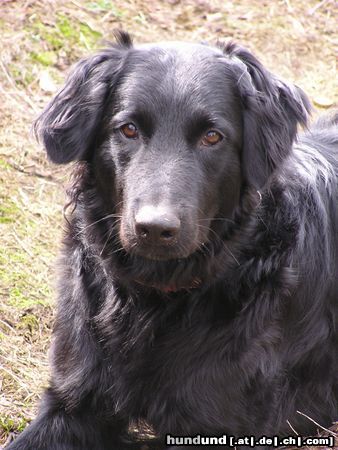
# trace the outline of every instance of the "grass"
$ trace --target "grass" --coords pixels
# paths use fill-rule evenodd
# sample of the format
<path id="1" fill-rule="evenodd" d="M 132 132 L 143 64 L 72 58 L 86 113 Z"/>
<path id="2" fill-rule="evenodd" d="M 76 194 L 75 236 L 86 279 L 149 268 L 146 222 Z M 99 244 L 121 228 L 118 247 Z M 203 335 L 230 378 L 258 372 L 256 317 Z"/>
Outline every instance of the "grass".
<path id="1" fill-rule="evenodd" d="M 37 0 L 33 2 L 14 0 L 1 0 L 0 10 L 0 240 L 0 447 L 14 433 L 21 431 L 34 416 L 42 389 L 48 382 L 47 354 L 49 346 L 53 317 L 55 260 L 62 236 L 62 207 L 65 202 L 64 191 L 70 168 L 61 168 L 49 165 L 43 152 L 31 137 L 31 123 L 62 82 L 70 66 L 82 56 L 94 51 L 113 38 L 113 30 L 121 28 L 131 31 L 137 42 L 170 39 L 187 39 L 193 41 L 209 41 L 233 39 L 243 43 L 256 53 L 271 70 L 301 86 L 310 96 L 315 105 L 323 109 L 337 104 L 335 41 L 337 16 L 334 11 L 334 1 L 293 0 L 262 2 L 258 0 L 224 1 L 189 0 L 185 1 L 98 0 L 94 1 L 66 0 Z"/>

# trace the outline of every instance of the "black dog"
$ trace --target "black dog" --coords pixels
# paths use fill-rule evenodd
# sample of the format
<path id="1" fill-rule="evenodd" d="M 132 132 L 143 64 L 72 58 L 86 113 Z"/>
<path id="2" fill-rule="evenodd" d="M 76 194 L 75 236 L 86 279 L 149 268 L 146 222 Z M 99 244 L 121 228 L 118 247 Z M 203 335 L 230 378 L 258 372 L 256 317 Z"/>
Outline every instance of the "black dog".
<path id="1" fill-rule="evenodd" d="M 252 54 L 232 43 L 218 47 L 180 43 L 166 43 L 133 47 L 129 36 L 121 33 L 115 46 L 79 63 L 63 88 L 39 119 L 36 126 L 51 160 L 62 164 L 79 160 L 73 192 L 73 207 L 63 252 L 58 311 L 54 333 L 51 382 L 43 400 L 38 417 L 8 448 L 12 450 L 119 450 L 142 447 L 133 441 L 135 430 L 150 426 L 158 438 L 155 448 L 166 448 L 165 437 L 205 435 L 266 436 L 314 433 L 315 425 L 302 414 L 327 427 L 337 418 L 338 190 L 338 135 L 334 128 L 335 117 L 322 120 L 296 140 L 297 124 L 306 125 L 309 102 L 303 92 L 271 75 Z"/>

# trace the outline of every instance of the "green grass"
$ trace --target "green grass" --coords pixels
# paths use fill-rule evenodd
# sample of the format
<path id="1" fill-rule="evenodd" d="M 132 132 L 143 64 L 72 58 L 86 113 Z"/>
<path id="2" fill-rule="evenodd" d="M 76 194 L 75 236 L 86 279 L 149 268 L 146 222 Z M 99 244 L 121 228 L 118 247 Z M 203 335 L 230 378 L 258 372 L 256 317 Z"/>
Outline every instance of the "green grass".
<path id="1" fill-rule="evenodd" d="M 123 18 L 124 15 L 125 17 L 126 12 L 120 8 L 117 7 L 112 0 L 99 0 L 95 1 L 88 1 L 85 3 L 87 8 L 90 10 L 98 12 L 107 13 L 108 13 L 117 18 Z"/>
<path id="2" fill-rule="evenodd" d="M 30 202 L 26 199 L 27 205 L 23 198 L 19 196 L 19 192 L 12 191 L 10 196 L 0 189 L 0 228 L 7 240 L 6 245 L 0 246 L 0 268 L 1 292 L 6 298 L 6 305 L 24 310 L 40 305 L 48 306 L 52 293 L 45 276 L 46 274 L 45 261 L 54 259 L 55 255 L 51 255 L 48 246 L 36 239 L 31 242 L 30 236 L 39 236 L 41 232 L 39 223 L 40 217 L 30 210 Z M 0 165 L 0 175 L 4 168 L 6 173 L 9 168 L 4 165 Z"/>
<path id="3" fill-rule="evenodd" d="M 0 224 L 7 224 L 15 222 L 20 216 L 20 211 L 18 207 L 15 203 L 10 200 L 5 199 L 0 197 Z"/>
<path id="4" fill-rule="evenodd" d="M 32 257 L 27 253 L 16 246 L 12 247 L 7 247 L 0 249 L 0 278 L 2 281 L 2 291 L 6 294 L 7 300 L 6 302 L 9 306 L 24 310 L 40 305 L 45 306 L 49 305 L 49 299 L 52 295 L 51 290 L 45 280 L 40 281 L 34 272 L 30 273 L 27 268 L 32 266 Z M 37 262 L 39 255 L 37 249 L 35 247 L 36 258 Z"/>
<path id="5" fill-rule="evenodd" d="M 91 50 L 96 48 L 98 42 L 102 37 L 102 32 L 92 28 L 87 22 L 79 20 L 76 18 L 62 13 L 58 13 L 55 18 L 54 25 L 49 22 L 45 23 L 44 18 L 38 16 L 34 17 L 33 24 L 28 27 L 30 39 L 34 45 L 34 50 L 30 52 L 31 62 L 40 64 L 46 67 L 55 66 L 59 60 L 66 56 L 68 59 L 73 60 L 77 58 L 81 49 Z"/>
<path id="6" fill-rule="evenodd" d="M 0 158 L 0 168 L 4 169 L 11 170 L 11 167 L 9 163 L 4 159 Z"/>
<path id="7" fill-rule="evenodd" d="M 20 432 L 24 430 L 24 429 L 27 425 L 27 420 L 23 417 L 16 420 L 8 416 L 4 416 L 3 418 L 1 415 L 0 420 L 0 426 L 3 430 L 3 431 L 7 433 L 16 432 Z"/>
<path id="8" fill-rule="evenodd" d="M 32 61 L 35 62 L 39 63 L 45 66 L 48 66 L 55 65 L 57 61 L 57 55 L 52 51 L 45 51 L 40 53 L 32 52 L 30 53 Z"/>
<path id="9" fill-rule="evenodd" d="M 35 331 L 39 329 L 39 321 L 38 317 L 34 314 L 30 313 L 25 313 L 20 319 L 20 323 L 19 321 L 18 328 L 20 329 L 29 331 L 29 333 L 33 333 Z"/>

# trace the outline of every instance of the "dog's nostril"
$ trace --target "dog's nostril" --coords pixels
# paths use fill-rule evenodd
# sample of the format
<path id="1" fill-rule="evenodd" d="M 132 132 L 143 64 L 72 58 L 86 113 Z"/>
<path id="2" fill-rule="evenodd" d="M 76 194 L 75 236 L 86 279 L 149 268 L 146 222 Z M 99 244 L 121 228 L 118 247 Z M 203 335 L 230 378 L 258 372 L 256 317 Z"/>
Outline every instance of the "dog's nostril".
<path id="1" fill-rule="evenodd" d="M 137 213 L 135 217 L 135 232 L 138 237 L 149 244 L 163 244 L 167 245 L 174 242 L 180 230 L 180 221 L 176 215 L 166 209 L 148 206 L 143 206 Z"/>
<path id="2" fill-rule="evenodd" d="M 162 228 L 157 226 L 158 225 L 148 225 L 148 227 L 136 225 L 135 230 L 136 228 L 136 233 L 140 238 L 144 239 L 161 240 L 166 241 L 170 240 L 175 237 L 176 233 L 175 230 L 170 229 L 166 229 L 162 231 Z"/>
<path id="3" fill-rule="evenodd" d="M 174 237 L 175 233 L 174 231 L 170 230 L 166 230 L 161 232 L 160 237 L 164 239 L 169 239 L 173 237 Z"/>
<path id="4" fill-rule="evenodd" d="M 145 227 L 143 226 L 136 226 L 136 231 L 139 236 L 143 238 L 147 238 L 149 234 L 149 230 Z"/>

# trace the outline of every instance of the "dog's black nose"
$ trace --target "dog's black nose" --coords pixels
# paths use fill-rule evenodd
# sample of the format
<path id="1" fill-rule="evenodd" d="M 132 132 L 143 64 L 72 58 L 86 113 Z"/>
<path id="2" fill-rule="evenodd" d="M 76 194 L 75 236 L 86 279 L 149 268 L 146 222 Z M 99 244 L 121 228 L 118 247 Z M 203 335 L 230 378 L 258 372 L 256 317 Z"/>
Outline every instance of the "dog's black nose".
<path id="1" fill-rule="evenodd" d="M 145 243 L 156 245 L 168 245 L 173 243 L 176 239 L 180 229 L 180 220 L 176 215 L 167 209 L 162 207 L 142 206 L 135 216 L 135 231 L 137 236 Z"/>

